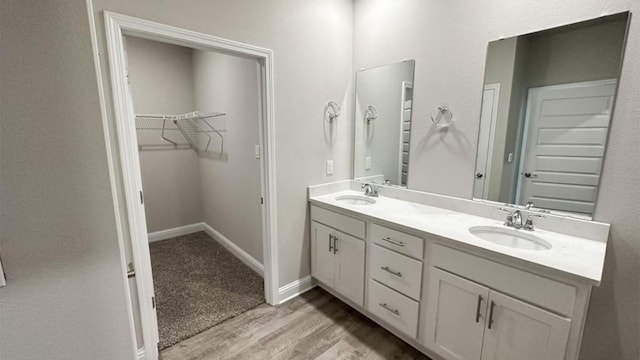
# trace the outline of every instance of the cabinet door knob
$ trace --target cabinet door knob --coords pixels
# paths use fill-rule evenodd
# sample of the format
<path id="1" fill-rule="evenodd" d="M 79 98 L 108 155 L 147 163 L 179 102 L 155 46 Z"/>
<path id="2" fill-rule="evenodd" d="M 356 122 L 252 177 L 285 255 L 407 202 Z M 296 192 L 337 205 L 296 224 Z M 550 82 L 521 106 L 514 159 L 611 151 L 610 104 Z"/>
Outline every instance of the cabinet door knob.
<path id="1" fill-rule="evenodd" d="M 475 175 L 475 177 L 479 179 L 483 177 L 483 173 L 479 172 L 478 171 Z"/>

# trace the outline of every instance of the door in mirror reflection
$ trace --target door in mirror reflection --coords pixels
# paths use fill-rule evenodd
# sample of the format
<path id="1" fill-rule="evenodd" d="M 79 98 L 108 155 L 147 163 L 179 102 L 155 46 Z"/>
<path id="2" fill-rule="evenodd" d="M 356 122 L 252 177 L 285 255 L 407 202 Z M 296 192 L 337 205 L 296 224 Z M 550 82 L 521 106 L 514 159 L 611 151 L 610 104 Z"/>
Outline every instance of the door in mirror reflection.
<path id="1" fill-rule="evenodd" d="M 354 178 L 374 183 L 387 183 L 397 185 L 406 186 L 407 182 L 412 109 L 414 65 L 413 59 L 393 64 L 360 71 L 356 74 L 356 103 L 354 125 Z"/>
<path id="2" fill-rule="evenodd" d="M 594 210 L 623 52 L 629 13 L 622 13 L 530 34 L 491 42 L 488 46 L 473 194 L 474 198 L 521 205 L 533 202 L 537 208 L 590 216 Z"/>

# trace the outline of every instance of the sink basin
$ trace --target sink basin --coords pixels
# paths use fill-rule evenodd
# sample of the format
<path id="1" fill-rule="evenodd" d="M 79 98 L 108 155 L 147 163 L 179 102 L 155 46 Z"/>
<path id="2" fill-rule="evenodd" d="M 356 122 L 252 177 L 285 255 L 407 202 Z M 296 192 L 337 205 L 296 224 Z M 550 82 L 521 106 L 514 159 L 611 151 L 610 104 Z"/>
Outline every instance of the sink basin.
<path id="1" fill-rule="evenodd" d="M 352 205 L 369 205 L 374 204 L 377 202 L 375 200 L 369 197 L 356 195 L 342 195 L 335 198 L 338 202 L 347 204 Z"/>
<path id="2" fill-rule="evenodd" d="M 494 226 L 474 226 L 469 229 L 470 233 L 483 240 L 488 241 L 503 246 L 526 250 L 548 250 L 552 248 L 552 245 L 548 242 L 532 234 L 528 233 L 523 230 L 519 230 Z"/>

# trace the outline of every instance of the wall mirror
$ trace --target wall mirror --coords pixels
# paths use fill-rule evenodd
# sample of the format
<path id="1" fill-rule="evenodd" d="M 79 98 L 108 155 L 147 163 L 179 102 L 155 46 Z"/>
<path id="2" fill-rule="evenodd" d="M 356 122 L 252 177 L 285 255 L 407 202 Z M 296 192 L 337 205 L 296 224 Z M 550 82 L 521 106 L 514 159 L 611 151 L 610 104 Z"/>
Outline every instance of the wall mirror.
<path id="1" fill-rule="evenodd" d="M 407 60 L 397 63 L 358 71 L 356 75 L 356 85 L 354 131 L 354 178 L 370 182 L 406 186 L 409 166 L 409 148 L 413 91 L 413 83 L 415 60 Z"/>
<path id="2" fill-rule="evenodd" d="M 590 217 L 594 210 L 622 60 L 629 17 L 627 12 L 533 33 L 489 42 L 487 53 L 473 194 L 473 198 L 520 205 L 533 202 L 535 208 L 546 209 L 556 212 Z"/>

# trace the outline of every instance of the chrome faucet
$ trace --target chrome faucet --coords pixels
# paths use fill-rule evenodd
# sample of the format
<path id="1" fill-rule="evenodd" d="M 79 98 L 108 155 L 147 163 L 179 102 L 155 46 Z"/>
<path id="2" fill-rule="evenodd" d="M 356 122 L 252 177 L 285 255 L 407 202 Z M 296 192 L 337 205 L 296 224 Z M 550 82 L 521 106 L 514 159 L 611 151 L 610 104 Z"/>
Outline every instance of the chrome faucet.
<path id="1" fill-rule="evenodd" d="M 523 227 L 522 220 L 522 215 L 520 211 L 521 210 L 517 210 L 511 211 L 510 209 L 506 208 L 499 208 L 500 212 L 501 211 L 507 212 L 507 216 L 504 225 L 508 227 L 512 227 L 518 229 L 522 228 Z"/>
<path id="2" fill-rule="evenodd" d="M 525 230 L 529 231 L 533 231 L 534 230 L 532 217 L 533 218 L 534 217 L 545 218 L 545 216 L 541 214 L 535 214 L 529 213 L 527 217 L 525 224 L 521 227 Z"/>
<path id="3" fill-rule="evenodd" d="M 378 197 L 378 192 L 377 188 L 373 185 L 368 183 L 364 183 L 361 188 L 364 190 L 364 194 L 365 196 Z"/>
<path id="4" fill-rule="evenodd" d="M 507 216 L 504 225 L 510 227 L 517 229 L 521 229 L 529 231 L 534 231 L 533 222 L 533 217 L 545 218 L 545 216 L 541 214 L 536 214 L 528 213 L 527 218 L 525 222 L 523 222 L 522 213 L 518 210 L 511 211 L 510 209 L 506 208 L 499 208 L 500 212 L 501 211 L 507 212 Z M 531 207 L 526 207 L 527 209 Z"/>

